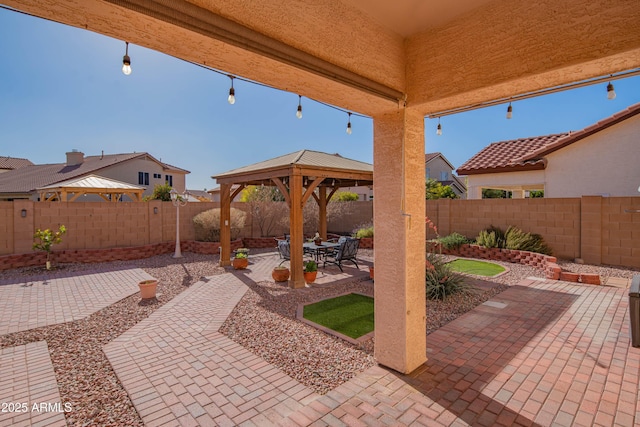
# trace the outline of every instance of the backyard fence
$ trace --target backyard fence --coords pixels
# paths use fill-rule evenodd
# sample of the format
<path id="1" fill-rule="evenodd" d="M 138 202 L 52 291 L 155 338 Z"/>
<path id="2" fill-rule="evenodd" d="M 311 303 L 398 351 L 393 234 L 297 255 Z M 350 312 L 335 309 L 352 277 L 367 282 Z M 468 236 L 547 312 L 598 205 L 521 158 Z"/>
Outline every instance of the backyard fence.
<path id="1" fill-rule="evenodd" d="M 640 212 L 640 197 L 612 197 L 586 196 L 581 198 L 541 199 L 427 200 L 426 214 L 437 227 L 439 235 L 444 236 L 455 231 L 471 238 L 476 237 L 480 230 L 492 225 L 506 229 L 510 224 L 524 231 L 541 234 L 554 251 L 554 255 L 562 259 L 582 258 L 586 263 L 615 265 L 640 268 Z M 36 229 L 57 228 L 63 223 L 68 230 L 61 244 L 55 246 L 54 250 L 73 250 L 123 248 L 174 242 L 176 233 L 176 208 L 169 202 L 151 201 L 146 203 L 50 202 L 17 201 L 0 203 L 0 255 L 32 253 L 33 235 Z M 373 202 L 355 202 L 344 219 L 329 221 L 328 230 L 345 235 L 373 217 Z M 184 242 L 196 239 L 192 219 L 197 213 L 220 206 L 217 202 L 188 203 L 180 209 L 180 237 Z M 249 213 L 241 237 L 260 237 L 260 230 Z M 248 211 L 247 203 L 234 203 L 232 207 Z M 273 235 L 281 235 L 287 230 L 282 226 L 273 230 Z M 428 238 L 434 238 L 433 230 L 428 230 Z"/>

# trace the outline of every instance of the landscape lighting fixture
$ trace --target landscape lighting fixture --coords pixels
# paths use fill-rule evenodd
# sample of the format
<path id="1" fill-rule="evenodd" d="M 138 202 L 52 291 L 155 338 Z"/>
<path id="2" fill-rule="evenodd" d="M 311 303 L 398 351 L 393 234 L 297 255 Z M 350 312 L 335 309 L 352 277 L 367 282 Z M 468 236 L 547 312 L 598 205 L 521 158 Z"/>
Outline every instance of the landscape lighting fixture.
<path id="1" fill-rule="evenodd" d="M 124 42 L 126 43 L 126 51 L 124 56 L 123 57 L 123 63 L 122 70 L 123 74 L 128 75 L 130 75 L 132 71 L 131 66 L 131 62 L 130 58 L 128 54 L 128 42 Z"/>
<path id="2" fill-rule="evenodd" d="M 348 112 L 348 122 L 346 130 L 346 133 L 350 135 L 352 134 L 352 128 L 351 124 L 350 119 L 352 113 L 350 112 Z"/>
<path id="3" fill-rule="evenodd" d="M 230 76 L 229 77 L 231 80 L 231 86 L 229 92 L 228 101 L 231 105 L 235 104 L 235 91 L 233 85 L 234 76 Z"/>
<path id="4" fill-rule="evenodd" d="M 512 117 L 512 107 L 510 102 L 509 105 L 507 109 L 506 117 L 507 119 L 511 119 Z"/>
<path id="5" fill-rule="evenodd" d="M 607 99 L 612 100 L 616 98 L 616 95 L 613 84 L 610 81 L 607 86 Z"/>
<path id="6" fill-rule="evenodd" d="M 301 99 L 301 95 L 299 95 L 299 104 L 297 108 L 296 117 L 299 119 L 303 118 L 302 117 L 302 112 Z"/>
<path id="7" fill-rule="evenodd" d="M 439 120 L 438 122 L 436 134 L 439 136 L 443 135 L 442 134 L 442 127 L 440 123 L 440 118 L 438 118 Z"/>

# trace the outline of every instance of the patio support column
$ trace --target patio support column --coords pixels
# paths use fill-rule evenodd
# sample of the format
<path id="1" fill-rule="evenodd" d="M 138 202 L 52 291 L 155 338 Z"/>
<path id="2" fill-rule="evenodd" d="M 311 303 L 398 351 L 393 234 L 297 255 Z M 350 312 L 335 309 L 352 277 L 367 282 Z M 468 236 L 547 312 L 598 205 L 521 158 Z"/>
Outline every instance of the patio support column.
<path id="1" fill-rule="evenodd" d="M 303 181 L 301 173 L 299 169 L 293 168 L 289 177 L 289 193 L 291 202 L 290 209 L 290 266 L 291 274 L 289 282 L 290 287 L 295 288 L 304 288 L 305 284 L 303 272 L 303 214 L 302 209 Z"/>
<path id="2" fill-rule="evenodd" d="M 326 188 L 325 186 L 318 187 L 319 192 L 318 196 L 319 212 L 319 229 L 318 231 L 320 236 L 323 240 L 327 240 L 327 201 Z"/>
<path id="3" fill-rule="evenodd" d="M 426 253 L 425 208 L 424 117 L 418 112 L 405 108 L 374 116 L 374 175 L 375 191 L 374 206 L 375 244 L 375 356 L 378 362 L 401 373 L 410 373 L 426 361 L 426 342 L 425 265 Z"/>
<path id="4" fill-rule="evenodd" d="M 227 266 L 231 265 L 230 248 L 230 219 L 231 197 L 231 184 L 220 184 L 220 239 L 221 249 L 219 266 Z"/>

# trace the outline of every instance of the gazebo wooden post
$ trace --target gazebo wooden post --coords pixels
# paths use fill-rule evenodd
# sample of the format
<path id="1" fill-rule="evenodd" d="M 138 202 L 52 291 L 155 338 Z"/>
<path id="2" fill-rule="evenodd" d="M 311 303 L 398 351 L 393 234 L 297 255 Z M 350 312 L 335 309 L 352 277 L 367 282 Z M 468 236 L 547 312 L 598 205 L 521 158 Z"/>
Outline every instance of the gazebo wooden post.
<path id="1" fill-rule="evenodd" d="M 290 287 L 295 288 L 303 288 L 305 284 L 303 272 L 303 210 L 302 202 L 303 188 L 303 181 L 300 169 L 292 168 L 289 178 L 289 193 L 291 202 L 290 209 L 290 264 L 291 276 L 289 282 Z"/>
<path id="2" fill-rule="evenodd" d="M 219 266 L 227 266 L 231 265 L 230 248 L 230 220 L 231 198 L 231 184 L 221 184 L 220 187 L 220 241 L 221 249 Z"/>
<path id="3" fill-rule="evenodd" d="M 327 201 L 326 186 L 318 186 L 319 194 L 318 200 L 319 208 L 319 232 L 320 236 L 323 240 L 327 239 Z"/>

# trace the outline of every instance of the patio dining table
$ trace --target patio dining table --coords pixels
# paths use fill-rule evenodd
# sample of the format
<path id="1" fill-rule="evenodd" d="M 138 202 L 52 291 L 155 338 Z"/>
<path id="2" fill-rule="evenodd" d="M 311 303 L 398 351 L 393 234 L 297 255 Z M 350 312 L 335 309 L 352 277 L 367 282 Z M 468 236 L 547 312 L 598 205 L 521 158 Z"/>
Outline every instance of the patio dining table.
<path id="1" fill-rule="evenodd" d="M 327 251 L 327 249 L 333 249 L 339 247 L 341 243 L 323 242 L 319 245 L 317 245 L 313 242 L 304 242 L 303 245 L 303 250 L 308 253 L 312 253 L 314 256 L 316 262 L 319 262 L 321 254 Z"/>

